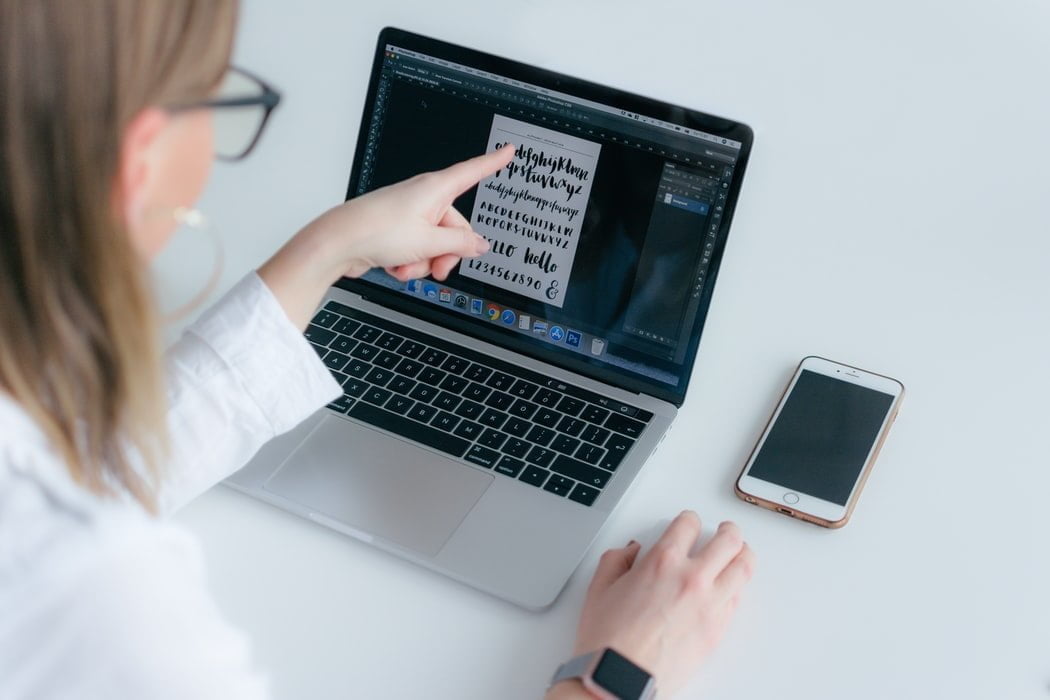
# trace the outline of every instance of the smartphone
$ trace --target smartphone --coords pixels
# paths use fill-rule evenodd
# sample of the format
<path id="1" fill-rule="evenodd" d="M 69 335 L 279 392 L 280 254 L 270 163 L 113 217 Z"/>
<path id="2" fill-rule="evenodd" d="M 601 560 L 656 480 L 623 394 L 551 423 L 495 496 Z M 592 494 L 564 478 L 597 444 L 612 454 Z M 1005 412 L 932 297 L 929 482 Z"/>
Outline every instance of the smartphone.
<path id="1" fill-rule="evenodd" d="M 890 428 L 897 415 L 905 388 L 898 380 L 811 355 L 801 361 L 736 482 L 735 493 L 746 502 L 828 528 L 839 528 L 847 523 Z"/>

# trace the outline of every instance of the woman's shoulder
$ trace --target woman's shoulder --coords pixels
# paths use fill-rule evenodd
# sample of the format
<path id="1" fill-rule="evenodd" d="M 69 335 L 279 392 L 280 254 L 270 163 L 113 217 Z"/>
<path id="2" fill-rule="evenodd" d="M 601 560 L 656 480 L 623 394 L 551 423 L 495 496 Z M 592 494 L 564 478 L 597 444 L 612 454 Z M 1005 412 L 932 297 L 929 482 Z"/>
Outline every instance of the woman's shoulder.
<path id="1" fill-rule="evenodd" d="M 64 462 L 32 420 L 7 398 L 0 394 L 0 423 L 5 429 L 0 432 L 0 586 L 10 586 L 37 576 L 46 576 L 49 569 L 62 570 L 67 574 L 78 567 L 86 567 L 115 552 L 144 545 L 144 541 L 170 540 L 174 542 L 193 541 L 176 528 L 152 517 L 130 498 L 105 498 L 78 484 L 70 475 Z"/>
<path id="2" fill-rule="evenodd" d="M 50 479 L 45 465 L 27 463 L 28 452 L 14 460 L 0 448 L 0 621 L 0 697 L 144 697 L 157 698 L 206 697 L 265 697 L 266 681 L 254 668 L 248 643 L 241 633 L 225 622 L 207 587 L 203 554 L 194 536 L 176 524 L 152 517 L 134 503 L 105 500 L 86 492 L 79 500 L 63 494 L 61 479 Z"/>

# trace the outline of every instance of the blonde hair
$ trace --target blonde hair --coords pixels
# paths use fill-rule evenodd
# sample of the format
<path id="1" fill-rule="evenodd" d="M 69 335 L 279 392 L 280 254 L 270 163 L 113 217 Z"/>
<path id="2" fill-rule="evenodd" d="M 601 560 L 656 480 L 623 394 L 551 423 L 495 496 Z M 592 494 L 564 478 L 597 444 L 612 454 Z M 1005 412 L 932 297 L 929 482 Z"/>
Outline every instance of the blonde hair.
<path id="1" fill-rule="evenodd" d="M 162 356 L 154 304 L 143 260 L 137 255 L 113 202 L 123 130 L 142 109 L 204 98 L 220 79 L 228 63 L 236 16 L 236 0 L 0 0 L 0 386 L 38 423 L 65 460 L 74 479 L 100 495 L 130 494 L 152 512 L 159 463 L 167 446 L 164 390 L 160 368 Z"/>

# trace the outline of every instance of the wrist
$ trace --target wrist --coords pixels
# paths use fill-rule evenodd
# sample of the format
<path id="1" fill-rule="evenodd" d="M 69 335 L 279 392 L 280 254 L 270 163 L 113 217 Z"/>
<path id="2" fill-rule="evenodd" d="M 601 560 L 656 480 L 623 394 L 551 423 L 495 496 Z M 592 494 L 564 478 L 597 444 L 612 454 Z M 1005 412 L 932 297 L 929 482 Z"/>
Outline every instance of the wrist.
<path id="1" fill-rule="evenodd" d="M 301 329 L 305 328 L 315 308 L 331 285 L 341 277 L 338 256 L 340 252 L 332 243 L 329 236 L 325 236 L 322 231 L 308 227 L 299 232 L 258 269 L 259 276 L 270 289 L 292 322 Z"/>

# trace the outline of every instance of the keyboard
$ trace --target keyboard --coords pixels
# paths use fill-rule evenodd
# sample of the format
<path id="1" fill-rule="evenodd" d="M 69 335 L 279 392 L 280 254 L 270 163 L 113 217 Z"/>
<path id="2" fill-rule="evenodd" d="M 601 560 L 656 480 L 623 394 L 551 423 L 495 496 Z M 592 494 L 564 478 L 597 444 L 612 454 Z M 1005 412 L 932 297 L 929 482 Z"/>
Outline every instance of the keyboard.
<path id="1" fill-rule="evenodd" d="M 653 417 L 651 412 L 623 403 L 330 300 L 314 317 L 303 334 L 343 388 L 345 394 L 328 405 L 328 409 L 439 451 L 463 461 L 588 507 L 593 504 Z"/>

